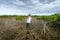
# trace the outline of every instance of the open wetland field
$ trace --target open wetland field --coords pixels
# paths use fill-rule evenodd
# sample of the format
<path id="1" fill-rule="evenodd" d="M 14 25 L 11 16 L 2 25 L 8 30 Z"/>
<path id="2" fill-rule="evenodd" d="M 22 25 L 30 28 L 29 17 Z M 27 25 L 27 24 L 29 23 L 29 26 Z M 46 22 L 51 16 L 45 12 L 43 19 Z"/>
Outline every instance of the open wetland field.
<path id="1" fill-rule="evenodd" d="M 29 28 L 26 28 L 26 16 L 9 16 L 11 17 L 7 16 L 0 16 L 0 40 L 60 40 L 60 15 L 56 14 L 55 15 L 47 16 L 32 16 L 32 22 Z"/>

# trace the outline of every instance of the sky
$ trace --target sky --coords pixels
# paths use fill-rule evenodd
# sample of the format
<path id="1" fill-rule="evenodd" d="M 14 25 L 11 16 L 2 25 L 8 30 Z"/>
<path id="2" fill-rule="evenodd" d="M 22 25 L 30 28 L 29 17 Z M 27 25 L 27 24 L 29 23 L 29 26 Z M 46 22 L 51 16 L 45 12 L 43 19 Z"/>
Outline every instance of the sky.
<path id="1" fill-rule="evenodd" d="M 33 14 L 40 15 L 49 15 L 55 13 L 60 13 L 60 0 L 0 0 L 0 15 L 23 15 L 32 14 L 35 15 Z"/>

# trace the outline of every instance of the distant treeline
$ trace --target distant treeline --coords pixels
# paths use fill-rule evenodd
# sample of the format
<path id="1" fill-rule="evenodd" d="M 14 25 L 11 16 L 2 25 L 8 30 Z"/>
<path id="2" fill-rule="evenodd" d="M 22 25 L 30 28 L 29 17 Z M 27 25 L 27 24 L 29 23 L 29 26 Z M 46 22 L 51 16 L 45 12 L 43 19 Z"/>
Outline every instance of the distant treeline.
<path id="1" fill-rule="evenodd" d="M 17 20 L 22 20 L 27 16 L 18 15 L 20 16 L 16 15 L 4 15 L 0 16 L 0 18 L 15 18 Z"/>
<path id="2" fill-rule="evenodd" d="M 1 15 L 0 17 L 17 17 L 19 15 Z M 21 14 L 20 16 L 22 16 Z"/>
<path id="3" fill-rule="evenodd" d="M 60 13 L 55 13 L 55 14 L 47 16 L 39 16 L 35 15 L 34 17 L 35 17 L 39 20 L 46 20 L 52 22 L 52 21 L 58 23 L 60 23 Z M 3 15 L 1 16 L 0 17 L 1 18 L 9 18 L 13 17 L 17 19 L 15 20 L 21 20 L 25 18 L 27 16 L 22 15 L 24 16 L 20 15 L 19 16 L 17 15 Z"/>

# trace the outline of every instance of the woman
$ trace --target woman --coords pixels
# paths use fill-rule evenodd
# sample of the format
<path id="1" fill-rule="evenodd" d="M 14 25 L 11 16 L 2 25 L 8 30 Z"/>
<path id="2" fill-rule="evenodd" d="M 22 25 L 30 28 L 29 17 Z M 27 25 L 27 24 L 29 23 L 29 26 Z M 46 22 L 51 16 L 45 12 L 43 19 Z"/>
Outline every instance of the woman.
<path id="1" fill-rule="evenodd" d="M 26 28 L 30 27 L 31 21 L 32 21 L 31 14 L 29 14 L 26 21 Z"/>

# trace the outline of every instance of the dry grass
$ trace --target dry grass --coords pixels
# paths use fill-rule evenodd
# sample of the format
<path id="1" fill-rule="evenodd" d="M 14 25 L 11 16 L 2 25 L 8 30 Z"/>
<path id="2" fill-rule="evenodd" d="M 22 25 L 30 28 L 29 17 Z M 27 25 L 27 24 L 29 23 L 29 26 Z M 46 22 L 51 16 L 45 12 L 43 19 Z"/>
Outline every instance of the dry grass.
<path id="1" fill-rule="evenodd" d="M 43 27 L 44 29 L 43 25 L 40 20 L 35 20 L 37 19 L 33 18 L 33 21 L 31 25 L 28 29 L 26 29 L 26 25 L 25 20 L 23 21 L 16 21 L 15 18 L 13 22 L 12 19 L 7 20 L 9 19 L 4 20 L 6 19 L 0 20 L 0 40 L 60 40 L 59 36 L 60 38 L 60 31 L 59 33 L 60 29 L 55 28 L 47 26 L 45 29 L 45 33 L 44 34 Z"/>

